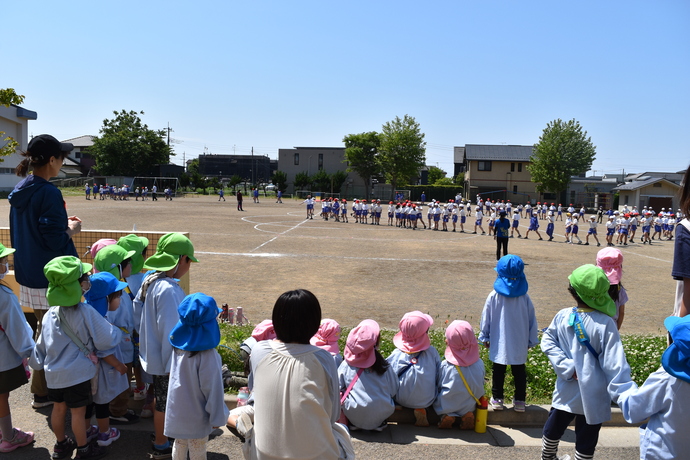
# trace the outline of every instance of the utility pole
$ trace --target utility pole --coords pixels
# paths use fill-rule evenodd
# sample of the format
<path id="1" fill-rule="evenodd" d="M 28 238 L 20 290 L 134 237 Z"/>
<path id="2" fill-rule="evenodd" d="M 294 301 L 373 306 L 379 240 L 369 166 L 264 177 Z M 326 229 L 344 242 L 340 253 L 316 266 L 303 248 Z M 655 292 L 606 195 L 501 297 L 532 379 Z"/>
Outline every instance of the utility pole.
<path id="1" fill-rule="evenodd" d="M 252 161 L 252 185 L 256 184 L 255 183 L 255 178 L 254 180 L 255 175 L 255 171 L 254 156 L 253 145 L 251 149 Z"/>
<path id="2" fill-rule="evenodd" d="M 170 127 L 168 121 L 167 132 L 167 144 L 169 148 L 170 146 L 170 134 L 173 130 Z"/>

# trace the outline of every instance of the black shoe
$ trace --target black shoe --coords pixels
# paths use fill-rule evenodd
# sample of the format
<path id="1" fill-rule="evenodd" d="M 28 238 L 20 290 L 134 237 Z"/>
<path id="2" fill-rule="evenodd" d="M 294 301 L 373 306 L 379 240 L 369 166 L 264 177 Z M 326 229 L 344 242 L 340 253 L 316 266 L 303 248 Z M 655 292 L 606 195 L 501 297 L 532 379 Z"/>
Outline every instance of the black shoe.
<path id="1" fill-rule="evenodd" d="M 49 400 L 47 396 L 43 396 L 35 395 L 34 394 L 32 404 L 32 408 L 37 409 L 49 406 L 54 404 L 54 402 Z"/>
<path id="2" fill-rule="evenodd" d="M 158 460 L 159 459 L 168 459 L 172 458 L 172 444 L 168 447 L 163 449 L 158 449 L 154 446 L 151 453 L 149 454 L 149 458 Z"/>
<path id="3" fill-rule="evenodd" d="M 585 242 L 584 245 L 589 245 L 589 243 L 587 242 Z"/>
<path id="4" fill-rule="evenodd" d="M 127 425 L 139 422 L 141 418 L 132 411 L 133 410 L 129 410 L 123 415 L 118 417 L 110 415 L 110 424 L 115 425 Z"/>
<path id="5" fill-rule="evenodd" d="M 107 454 L 107 450 L 103 447 L 97 445 L 99 444 L 93 442 L 88 444 L 85 448 L 81 449 L 77 449 L 77 453 L 74 460 L 81 459 L 92 459 L 90 460 L 98 459 L 103 457 Z"/>
<path id="6" fill-rule="evenodd" d="M 75 443 L 71 438 L 67 437 L 63 443 L 55 443 L 53 449 L 51 456 L 52 459 L 57 460 L 67 458 L 71 458 L 73 452 L 77 447 Z"/>

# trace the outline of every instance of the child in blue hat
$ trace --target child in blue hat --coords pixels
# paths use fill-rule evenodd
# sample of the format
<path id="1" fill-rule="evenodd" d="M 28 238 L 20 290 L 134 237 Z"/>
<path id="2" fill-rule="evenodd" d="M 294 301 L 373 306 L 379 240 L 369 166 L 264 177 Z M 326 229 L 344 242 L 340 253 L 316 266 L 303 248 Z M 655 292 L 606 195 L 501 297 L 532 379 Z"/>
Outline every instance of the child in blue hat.
<path id="1" fill-rule="evenodd" d="M 493 376 L 491 405 L 494 410 L 503 410 L 504 386 L 506 369 L 510 364 L 515 384 L 515 391 L 513 403 L 515 412 L 524 412 L 526 396 L 526 364 L 528 349 L 538 344 L 538 330 L 534 306 L 528 293 L 528 285 L 524 272 L 524 263 L 520 257 L 511 254 L 503 256 L 498 262 L 495 269 L 497 273 L 493 291 L 488 296 L 481 316 L 479 342 L 489 349 L 489 356 L 493 364 Z"/>
<path id="2" fill-rule="evenodd" d="M 195 293 L 185 297 L 178 307 L 179 320 L 170 333 L 169 341 L 173 348 L 173 352 L 167 398 L 167 409 L 165 413 L 165 436 L 176 438 L 171 452 L 174 459 L 186 459 L 188 451 L 190 460 L 206 459 L 206 444 L 213 429 L 225 424 L 228 418 L 229 412 L 224 402 L 224 389 L 222 375 L 222 361 L 216 349 L 220 342 L 220 332 L 217 320 L 220 311 L 214 299 L 202 293 Z"/>
<path id="3" fill-rule="evenodd" d="M 630 423 L 639 423 L 649 418 L 640 440 L 640 459 L 674 459 L 683 458 L 690 450 L 690 438 L 686 432 L 690 397 L 690 316 L 681 317 L 671 316 L 663 322 L 673 341 L 661 357 L 662 367 L 648 377 L 641 388 L 636 387 L 624 393 L 619 397 L 618 402 L 624 417 Z"/>
<path id="4" fill-rule="evenodd" d="M 117 346 L 111 349 L 96 352 L 99 358 L 97 387 L 93 399 L 99 432 L 97 442 L 99 446 L 108 446 L 114 441 L 118 440 L 121 432 L 116 428 L 110 426 L 110 419 L 111 413 L 109 407 L 110 403 L 120 394 L 129 388 L 129 380 L 127 376 L 127 367 L 124 363 L 122 348 L 122 341 Z M 90 276 L 91 287 L 84 295 L 87 302 L 102 316 L 111 321 L 108 315 L 119 308 L 123 289 L 127 287 L 126 283 L 120 281 L 112 274 L 108 272 L 100 272 Z"/>

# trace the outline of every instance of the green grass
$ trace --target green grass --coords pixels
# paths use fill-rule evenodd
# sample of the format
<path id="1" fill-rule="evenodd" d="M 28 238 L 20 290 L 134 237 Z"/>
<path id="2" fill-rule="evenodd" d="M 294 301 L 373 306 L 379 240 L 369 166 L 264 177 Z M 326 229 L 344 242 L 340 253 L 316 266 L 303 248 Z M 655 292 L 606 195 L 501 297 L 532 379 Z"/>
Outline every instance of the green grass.
<path id="1" fill-rule="evenodd" d="M 661 355 L 666 348 L 666 337 L 647 335 L 623 335 L 622 339 L 627 358 L 632 371 L 632 378 L 639 386 L 646 380 L 647 376 L 659 368 Z M 527 362 L 527 401 L 531 404 L 550 404 L 556 376 L 546 355 L 537 346 L 529 350 Z M 254 326 L 238 326 L 221 324 L 221 345 L 218 349 L 224 363 L 233 371 L 243 371 L 243 364 L 239 356 L 239 346 L 252 332 Z M 381 330 L 380 351 L 385 358 L 396 348 L 392 341 L 397 330 Z M 486 373 L 485 382 L 486 394 L 490 394 L 492 371 L 492 364 L 488 356 L 488 350 L 480 345 L 480 357 L 484 361 Z M 440 352 L 442 359 L 445 348 L 445 337 L 443 328 L 429 331 L 431 343 Z M 514 387 L 510 370 L 506 374 L 505 393 L 505 401 L 512 400 Z M 351 328 L 343 327 L 340 340 L 340 350 L 343 350 L 347 336 Z"/>

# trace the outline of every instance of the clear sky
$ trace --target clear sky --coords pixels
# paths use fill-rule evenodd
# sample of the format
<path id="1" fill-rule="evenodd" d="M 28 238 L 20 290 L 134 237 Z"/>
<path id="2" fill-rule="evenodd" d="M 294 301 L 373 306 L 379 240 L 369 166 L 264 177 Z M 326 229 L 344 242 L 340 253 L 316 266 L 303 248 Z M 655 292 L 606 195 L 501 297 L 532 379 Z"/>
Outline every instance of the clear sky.
<path id="1" fill-rule="evenodd" d="M 153 128 L 172 127 L 176 164 L 205 152 L 219 154 L 264 154 L 277 159 L 278 149 L 299 146 L 341 146 L 345 134 L 380 130 L 382 124 L 406 113 L 416 118 L 427 138 L 427 163 L 453 172 L 453 147 L 468 144 L 535 144 L 549 120 L 578 119 L 598 149 L 594 172 L 684 171 L 690 161 L 688 146 L 690 127 L 690 4 L 687 0 L 639 1 L 404 1 L 137 1 L 4 1 L 0 53 L 3 68 L 0 87 L 12 87 L 27 97 L 23 106 L 38 113 L 38 120 L 30 122 L 30 134 L 50 133 L 62 140 L 88 134 L 97 135 L 103 120 L 121 109 L 144 111 L 143 121 Z"/>

